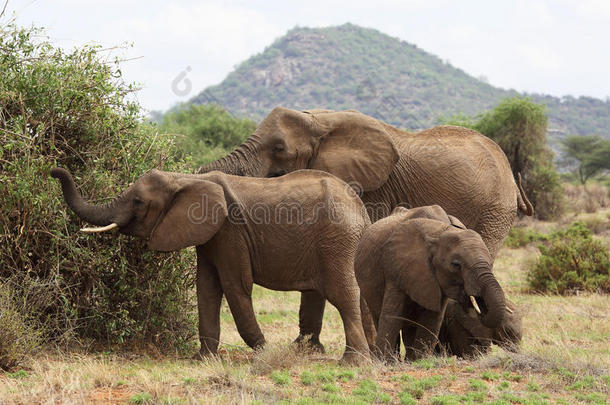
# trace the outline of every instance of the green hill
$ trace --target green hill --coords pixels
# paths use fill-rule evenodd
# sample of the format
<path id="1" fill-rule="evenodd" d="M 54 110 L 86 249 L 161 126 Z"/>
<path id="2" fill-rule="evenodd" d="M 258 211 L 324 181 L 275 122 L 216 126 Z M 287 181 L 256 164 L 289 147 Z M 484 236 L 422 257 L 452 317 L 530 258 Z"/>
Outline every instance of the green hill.
<path id="1" fill-rule="evenodd" d="M 325 28 L 294 28 L 260 53 L 243 62 L 218 85 L 209 87 L 190 101 L 196 103 L 218 103 L 233 113 L 259 120 L 277 105 L 298 109 L 316 108 L 343 109 L 356 109 L 399 127 L 413 129 L 430 127 L 438 123 L 439 118 L 459 114 L 474 115 L 491 108 L 504 98 L 521 94 L 513 90 L 500 89 L 473 77 L 439 58 L 413 45 L 375 30 L 348 24 L 340 26 Z M 555 136 L 566 134 L 598 134 L 610 138 L 610 103 L 588 97 L 569 97 L 558 98 L 544 95 L 530 94 L 533 100 L 547 104 L 550 121 L 550 133 Z"/>

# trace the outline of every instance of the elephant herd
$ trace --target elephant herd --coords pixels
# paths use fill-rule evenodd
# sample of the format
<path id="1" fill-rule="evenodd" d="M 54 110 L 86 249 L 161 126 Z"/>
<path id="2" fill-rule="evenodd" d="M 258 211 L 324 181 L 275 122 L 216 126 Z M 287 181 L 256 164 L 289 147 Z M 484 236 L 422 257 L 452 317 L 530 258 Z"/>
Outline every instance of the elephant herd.
<path id="1" fill-rule="evenodd" d="M 487 350 L 493 342 L 513 350 L 521 339 L 521 314 L 506 297 L 492 273 L 494 259 L 518 212 L 531 216 L 533 209 L 499 145 L 475 131 L 455 126 L 441 126 L 415 133 L 405 132 L 356 111 L 311 110 L 302 112 L 279 107 L 273 110 L 243 144 L 225 157 L 199 169 L 198 175 L 151 170 L 131 185 L 106 206 L 89 205 L 80 195 L 69 172 L 57 167 L 50 174 L 61 182 L 65 202 L 81 219 L 99 227 L 83 230 L 96 233 L 117 228 L 121 233 L 145 239 L 152 250 L 171 251 L 195 245 L 197 254 L 196 284 L 201 348 L 199 355 L 216 354 L 219 342 L 221 299 L 225 296 L 241 337 L 252 349 L 265 345 L 265 339 L 256 320 L 251 299 L 253 283 L 272 289 L 301 291 L 298 342 L 324 352 L 319 338 L 326 299 L 337 308 L 344 325 L 346 345 L 343 361 L 358 363 L 372 354 L 386 360 L 399 358 L 401 337 L 409 360 L 437 350 L 468 357 Z"/>

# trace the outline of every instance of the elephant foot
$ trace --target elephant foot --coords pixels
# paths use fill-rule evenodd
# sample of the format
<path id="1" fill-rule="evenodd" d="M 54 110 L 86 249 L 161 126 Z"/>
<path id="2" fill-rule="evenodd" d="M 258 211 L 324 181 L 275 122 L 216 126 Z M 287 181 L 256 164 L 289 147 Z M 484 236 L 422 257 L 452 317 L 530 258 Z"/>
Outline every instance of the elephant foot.
<path id="1" fill-rule="evenodd" d="M 368 353 L 365 354 L 353 351 L 345 351 L 342 357 L 339 362 L 340 364 L 345 365 L 356 365 L 356 366 L 365 364 L 370 362 L 371 360 Z"/>
<path id="2" fill-rule="evenodd" d="M 302 335 L 300 334 L 295 340 L 292 344 L 296 344 L 300 348 L 304 350 L 311 351 L 311 352 L 325 354 L 325 349 L 323 345 L 319 340 L 319 338 L 312 335 Z"/>
<path id="3" fill-rule="evenodd" d="M 216 355 L 218 353 L 212 353 L 211 351 L 207 350 L 200 350 L 194 354 L 191 358 L 193 360 L 197 361 L 201 361 L 205 359 L 206 358 Z"/>

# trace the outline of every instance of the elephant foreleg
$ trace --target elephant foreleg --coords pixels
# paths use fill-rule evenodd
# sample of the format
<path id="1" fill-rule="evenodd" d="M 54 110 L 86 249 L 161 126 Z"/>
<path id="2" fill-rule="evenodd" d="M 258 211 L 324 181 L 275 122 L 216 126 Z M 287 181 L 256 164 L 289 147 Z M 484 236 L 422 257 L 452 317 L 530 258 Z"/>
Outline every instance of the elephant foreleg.
<path id="1" fill-rule="evenodd" d="M 299 335 L 294 342 L 298 344 L 303 344 L 315 351 L 323 353 L 325 352 L 324 346 L 320 343 L 319 337 L 322 326 L 322 322 L 326 300 L 318 291 L 313 290 L 309 291 L 303 291 L 301 294 L 301 300 L 299 312 Z"/>
<path id="2" fill-rule="evenodd" d="M 412 345 L 406 348 L 406 359 L 413 360 L 420 358 L 432 352 L 438 342 L 438 336 L 444 316 L 447 304 L 447 299 L 444 297 L 441 307 L 441 311 L 437 312 L 424 309 L 416 319 L 416 330 Z"/>
<path id="3" fill-rule="evenodd" d="M 201 347 L 199 355 L 204 356 L 210 354 L 216 354 L 219 342 L 220 332 L 220 309 L 223 292 L 216 269 L 213 265 L 206 260 L 198 247 L 197 250 L 197 264 L 196 287 L 199 319 L 198 328 L 199 336 Z"/>
<path id="4" fill-rule="evenodd" d="M 247 345 L 256 350 L 265 345 L 265 339 L 259 326 L 256 319 L 252 303 L 252 296 L 253 280 L 248 251 L 244 249 L 237 254 L 231 257 L 226 257 L 219 269 L 219 276 L 227 302 L 234 319 L 238 332 Z"/>

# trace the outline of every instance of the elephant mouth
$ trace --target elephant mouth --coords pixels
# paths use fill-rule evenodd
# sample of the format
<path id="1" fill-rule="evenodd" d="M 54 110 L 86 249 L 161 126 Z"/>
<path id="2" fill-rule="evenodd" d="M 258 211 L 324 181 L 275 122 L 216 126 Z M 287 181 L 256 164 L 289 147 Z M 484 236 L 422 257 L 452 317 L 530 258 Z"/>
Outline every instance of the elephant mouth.
<path id="1" fill-rule="evenodd" d="M 468 311 L 472 309 L 476 310 L 477 315 L 481 317 L 485 316 L 488 312 L 488 308 L 483 297 L 479 296 L 466 295 L 462 301 L 461 299 L 462 306 L 465 311 Z"/>

